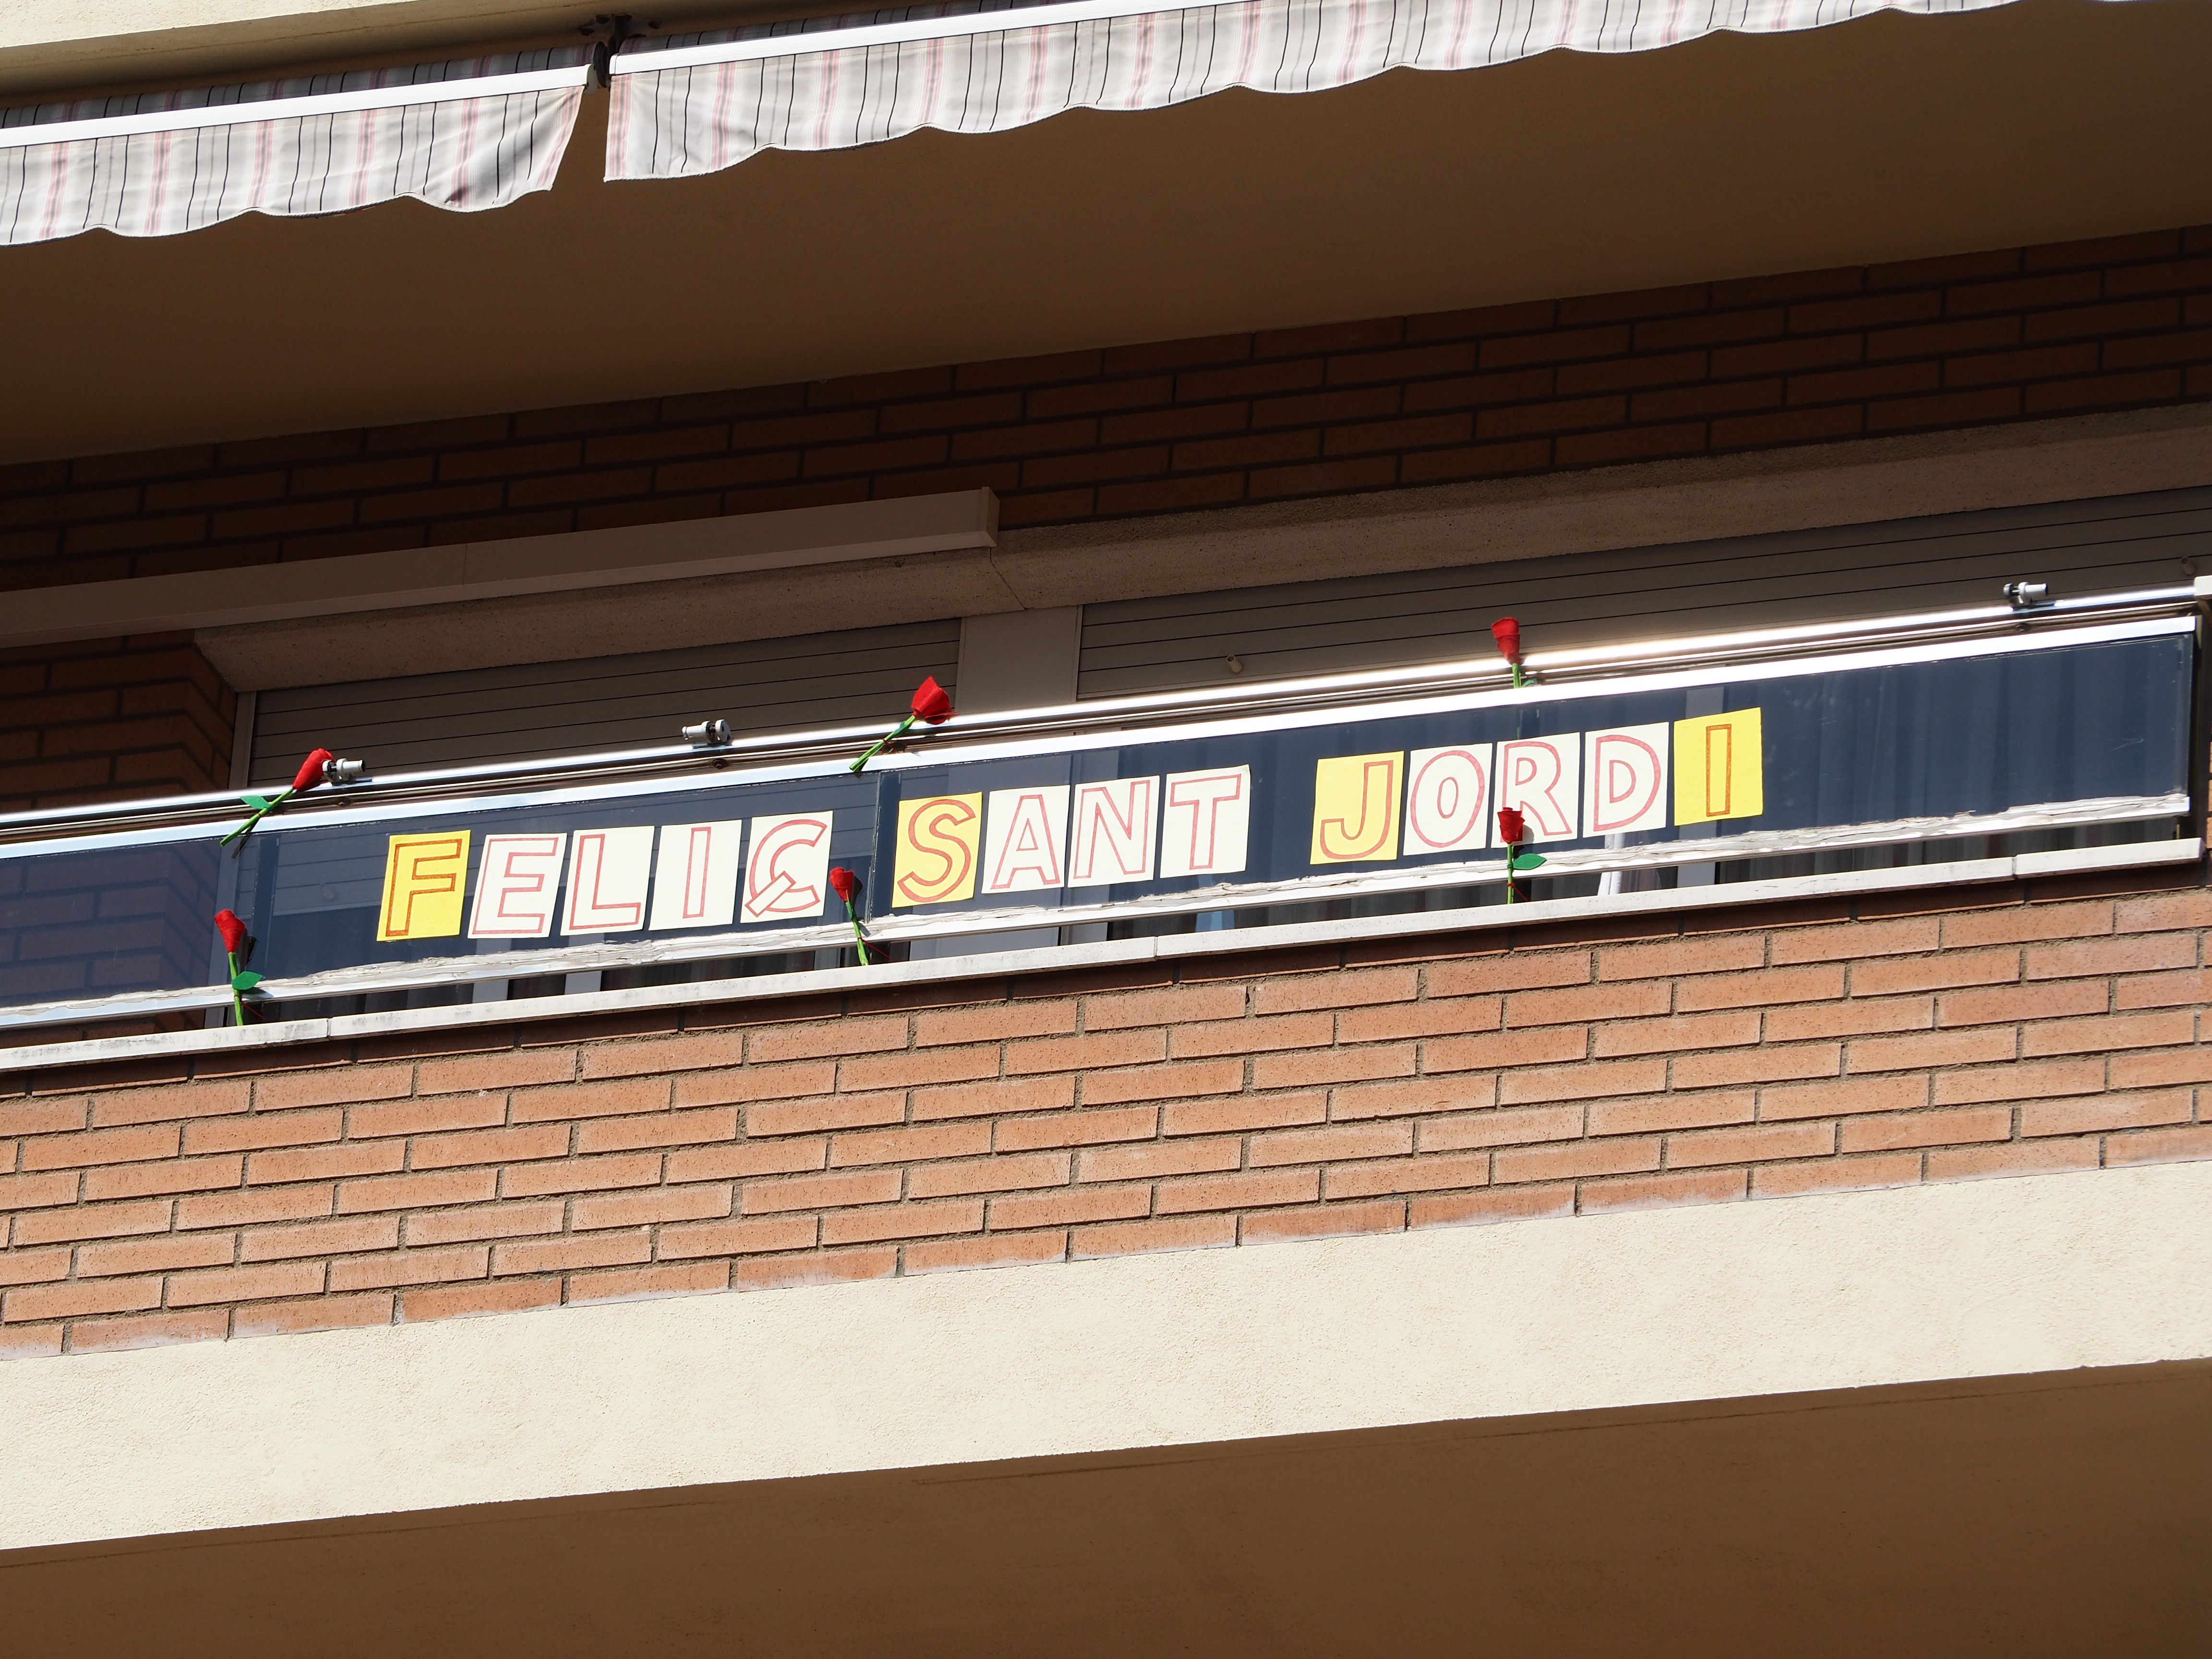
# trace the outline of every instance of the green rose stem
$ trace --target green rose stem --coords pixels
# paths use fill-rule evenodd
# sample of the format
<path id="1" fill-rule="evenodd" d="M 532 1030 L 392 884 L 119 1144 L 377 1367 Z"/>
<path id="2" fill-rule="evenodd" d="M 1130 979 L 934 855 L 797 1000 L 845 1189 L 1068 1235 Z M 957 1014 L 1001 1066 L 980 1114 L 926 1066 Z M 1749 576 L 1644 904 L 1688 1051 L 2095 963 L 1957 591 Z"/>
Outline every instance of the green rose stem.
<path id="1" fill-rule="evenodd" d="M 861 966 L 873 965 L 873 959 L 869 951 L 866 937 L 851 905 L 848 903 L 847 907 L 848 920 L 856 941 L 856 950 Z"/>
<path id="2" fill-rule="evenodd" d="M 933 676 L 926 677 L 911 698 L 909 712 L 895 728 L 849 765 L 852 773 L 859 773 L 878 755 L 905 735 L 920 721 L 933 726 L 940 725 L 954 713 L 951 698 Z"/>
<path id="3" fill-rule="evenodd" d="M 1516 808 L 1500 808 L 1497 815 L 1500 837 L 1507 854 L 1507 904 L 1512 904 L 1523 899 L 1517 878 L 1518 872 L 1540 867 L 1546 861 L 1542 855 L 1518 850 L 1527 834 L 1524 816 Z"/>
<path id="4" fill-rule="evenodd" d="M 880 739 L 851 764 L 849 769 L 856 774 L 861 771 L 868 763 L 908 732 L 916 722 L 918 717 L 909 713 L 893 730 Z"/>
<path id="5" fill-rule="evenodd" d="M 249 796 L 244 798 L 245 803 L 254 809 L 248 818 L 221 838 L 218 845 L 228 846 L 246 836 L 263 817 L 280 805 L 295 792 L 289 787 L 273 797 L 264 798 Z"/>
<path id="6" fill-rule="evenodd" d="M 220 838 L 219 845 L 228 846 L 234 842 L 240 843 L 232 850 L 234 858 L 242 850 L 243 839 L 263 818 L 294 796 L 315 787 L 325 780 L 327 767 L 335 758 L 330 750 L 317 747 L 304 759 L 291 785 L 270 799 L 251 795 L 241 798 L 252 811 L 248 819 Z"/>

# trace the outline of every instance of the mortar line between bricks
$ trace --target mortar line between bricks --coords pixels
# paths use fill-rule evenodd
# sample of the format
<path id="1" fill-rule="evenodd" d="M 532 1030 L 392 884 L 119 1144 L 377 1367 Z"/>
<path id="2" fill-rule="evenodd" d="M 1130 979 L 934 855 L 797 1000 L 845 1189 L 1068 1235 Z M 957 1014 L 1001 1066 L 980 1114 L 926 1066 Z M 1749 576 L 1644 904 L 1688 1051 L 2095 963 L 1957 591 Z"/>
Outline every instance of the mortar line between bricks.
<path id="1" fill-rule="evenodd" d="M 2085 1144 L 2094 1158 L 2092 1167 L 2110 1167 L 2115 1136 L 2112 1131 L 2100 1131 L 2086 1138 Z M 2097 975 L 2100 1002 L 2106 1013 L 2117 1013 L 2117 988 L 2123 981 L 2108 973 Z M 1428 999 L 1432 988 L 1427 980 L 1432 963 L 1416 967 L 1412 996 L 1405 1000 L 1417 1004 Z M 2007 1132 L 2011 1141 L 2021 1143 L 2027 1139 L 2026 1126 L 2021 1116 L 2021 1108 L 2011 1107 L 2006 1110 Z M 1774 946 L 1785 932 L 1756 929 L 1762 948 L 1762 960 L 1770 969 L 1775 965 Z M 1575 1182 L 1575 1207 L 1578 1212 L 1586 1211 L 1598 1186 L 1587 1177 Z M 1239 1169 L 1250 1171 L 1255 1134 L 1249 1132 L 1239 1138 Z M 2024 1060 L 2023 1027 L 2015 1023 L 2004 1026 L 2011 1040 L 2014 1063 Z M 1411 1198 L 1402 1201 L 1392 1200 L 1380 1206 L 1383 1211 L 1396 1210 L 1401 1225 L 1411 1225 Z M 2192 1091 L 2185 1094 L 2184 1121 L 2193 1122 L 2199 1121 L 2201 1101 Z M 1933 1153 L 1920 1151 L 1914 1157 L 1916 1173 L 1924 1179 L 1931 1174 Z M 1680 1012 L 1679 989 L 1689 981 L 1678 977 L 1668 981 L 1668 1011 Z M 664 1185 L 671 1177 L 666 1160 L 672 1154 L 664 1152 L 654 1155 L 655 1170 Z M 1247 1209 L 1239 1211 L 1231 1218 L 1237 1237 L 1242 1238 L 1247 1231 L 1247 1220 L 1252 1212 Z M 1243 1061 L 1241 1080 L 1244 1093 L 1253 1093 L 1257 1079 L 1250 1074 L 1251 1059 Z M 1345 1048 L 1340 1025 L 1332 1022 L 1326 1046 L 1331 1048 Z M 1577 1107 L 1582 1120 L 1577 1126 L 1582 1138 L 1591 1139 L 1594 1127 L 1588 1120 L 1589 1106 Z M 161 1216 L 164 1226 L 174 1232 L 179 1219 L 172 1200 Z M 1927 1093 L 1934 1072 L 1923 1073 L 1920 1079 L 1923 1107 L 1935 1104 Z M 1496 1153 L 1485 1154 L 1484 1174 L 1494 1182 L 1496 1175 Z M 1246 1018 L 1253 1017 L 1249 985 L 1240 991 L 1240 1002 Z M 2184 1044 L 2195 1043 L 2200 1037 L 2193 1016 L 2186 1017 L 2189 1028 Z M 1148 1212 L 1157 1217 L 1159 1187 L 1156 1181 L 1149 1188 L 1151 1206 Z M 2202 951 L 2192 935 L 2188 959 L 2192 963 L 2202 962 Z M 234 1264 L 243 1246 L 240 1236 L 233 1235 L 229 1244 Z M 1585 981 L 1589 983 L 1593 958 L 1585 951 L 1581 965 Z M 80 1173 L 75 1185 L 80 1202 L 86 1197 L 83 1183 L 88 1177 Z M 897 1248 L 900 1272 L 905 1268 L 905 1252 L 913 1247 L 902 1244 Z M 563 1200 L 563 1215 L 573 1219 L 574 1199 Z M 1662 1169 L 1672 1169 L 1674 1162 L 1670 1150 L 1662 1160 Z M 1004 1042 L 994 1047 L 1003 1072 Z M 911 1117 L 911 1097 L 902 1097 L 902 1104 Z M 819 1247 L 819 1218 L 811 1224 Z M 2115 1080 L 2108 1075 L 2102 1079 L 2108 1091 L 2115 1086 Z M 563 1278 L 563 1285 L 573 1288 L 575 1281 L 572 1274 Z M 1156 1116 L 1153 1133 L 1155 1140 L 1160 1137 L 1160 1127 Z M 908 1165 L 902 1179 L 909 1179 L 915 1165 Z M 580 1131 L 572 1124 L 569 1133 L 572 1138 L 571 1152 L 575 1151 L 572 1137 Z M 1340 955 L 1340 966 L 1330 972 L 1347 971 Z M 1332 1200 L 1326 1194 L 1321 1202 L 1325 1210 Z M 915 1051 L 910 1028 L 908 1051 Z M 1073 1251 L 1072 1237 L 1063 1247 L 1066 1251 Z M 576 1062 L 573 1054 L 568 1058 L 573 1077 Z M 234 1326 L 235 1316 L 226 1313 L 225 1321 Z M 1669 1085 L 1679 1085 L 1680 1079 L 1670 1076 L 1667 1080 Z M 325 1268 L 325 1292 L 335 1289 L 329 1283 Z M 167 1300 L 167 1286 L 165 1283 L 163 1306 L 172 1305 Z M 1586 1057 L 1595 1051 L 1586 1043 L 1584 1050 Z M 726 1282 L 734 1272 L 733 1267 L 724 1273 Z M 1762 1016 L 1761 1040 L 1766 1038 Z M 2100 1063 L 2107 1066 L 2112 1063 L 2108 1058 Z M 672 1101 L 666 1103 L 669 1110 L 674 1110 Z M 511 1094 L 501 1097 L 511 1102 Z M 413 1167 L 410 1156 L 407 1167 Z M 258 1093 L 258 1084 L 252 1085 Z M 565 1230 L 573 1232 L 573 1225 Z"/>

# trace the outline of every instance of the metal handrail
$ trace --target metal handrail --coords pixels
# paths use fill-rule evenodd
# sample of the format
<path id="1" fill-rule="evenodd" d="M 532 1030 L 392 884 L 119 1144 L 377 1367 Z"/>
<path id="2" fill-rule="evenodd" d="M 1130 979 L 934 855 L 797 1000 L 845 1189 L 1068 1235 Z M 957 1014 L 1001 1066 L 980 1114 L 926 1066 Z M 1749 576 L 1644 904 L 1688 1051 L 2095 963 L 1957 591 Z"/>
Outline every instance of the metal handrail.
<path id="1" fill-rule="evenodd" d="M 2095 622 L 2122 621 L 2193 611 L 2199 602 L 2192 587 L 2177 586 L 2063 600 L 2023 610 L 1998 605 L 1765 629 L 1678 639 L 1529 653 L 1525 664 L 1543 687 L 1799 658 L 2015 634 Z M 964 716 L 901 746 L 909 751 L 925 744 L 932 755 L 974 744 L 1139 729 L 1158 722 L 1287 714 L 1369 701 L 1378 693 L 1442 695 L 1501 690 L 1510 684 L 1506 666 L 1495 656 L 1475 660 L 1080 701 L 1067 704 Z M 503 794 L 757 768 L 834 765 L 857 756 L 882 733 L 879 723 L 738 738 L 708 747 L 691 744 L 367 776 L 301 799 L 286 810 L 289 819 L 369 804 L 436 803 L 497 791 Z M 215 824 L 239 818 L 239 792 L 225 791 L 0 815 L 0 844 Z"/>

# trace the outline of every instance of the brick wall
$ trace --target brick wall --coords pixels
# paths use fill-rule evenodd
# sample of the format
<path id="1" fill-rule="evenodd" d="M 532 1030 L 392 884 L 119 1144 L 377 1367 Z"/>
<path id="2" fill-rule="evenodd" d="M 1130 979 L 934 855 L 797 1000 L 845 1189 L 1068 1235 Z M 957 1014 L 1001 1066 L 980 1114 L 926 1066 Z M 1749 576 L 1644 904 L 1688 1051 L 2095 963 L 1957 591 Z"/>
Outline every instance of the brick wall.
<path id="1" fill-rule="evenodd" d="M 2212 398 L 2212 226 L 2077 244 L 1212 338 L 769 387 L 31 465 L 0 470 L 0 586 L 36 586 L 771 509 L 986 485 L 1000 494 L 1008 526 L 1137 514 Z"/>
<path id="2" fill-rule="evenodd" d="M 227 787 L 235 715 L 235 696 L 185 634 L 88 641 L 0 652 L 0 811 L 195 792 Z"/>
<path id="3" fill-rule="evenodd" d="M 2211 980 L 2212 892 L 2086 884 L 1838 904 L 1274 957 L 1226 956 L 1181 967 L 717 1008 L 611 1026 L 580 1020 L 15 1079 L 0 1104 L 0 1353 L 44 1354 L 693 1292 L 1800 1194 L 2212 1156 L 2212 1053 L 2198 1012 Z"/>
<path id="4" fill-rule="evenodd" d="M 1147 514 L 2212 398 L 2212 226 L 2073 245 L 1109 349 L 796 385 L 0 467 L 0 588 L 82 582 L 990 485 L 1009 526 Z M 205 788 L 226 781 L 230 693 L 181 636 L 0 654 L 0 811 Z"/>

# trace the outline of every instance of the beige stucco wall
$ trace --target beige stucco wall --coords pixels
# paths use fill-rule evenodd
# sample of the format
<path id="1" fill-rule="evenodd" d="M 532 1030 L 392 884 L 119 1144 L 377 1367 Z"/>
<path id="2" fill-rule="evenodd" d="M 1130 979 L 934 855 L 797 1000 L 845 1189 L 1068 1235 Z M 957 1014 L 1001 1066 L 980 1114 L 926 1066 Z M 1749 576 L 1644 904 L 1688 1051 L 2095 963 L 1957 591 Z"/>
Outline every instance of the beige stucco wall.
<path id="1" fill-rule="evenodd" d="M 493 43 L 569 38 L 594 15 L 592 7 L 554 4 L 548 0 L 13 0 L 0 8 L 0 93 L 204 75 L 224 76 L 371 56 L 450 48 L 465 51 Z M 748 9 L 703 0 L 673 0 L 654 9 L 657 20 L 678 20 L 711 10 L 722 16 Z"/>
<path id="2" fill-rule="evenodd" d="M 1799 1199 L 538 1312 L 448 1322 L 15 1362 L 0 1370 L 0 1548 L 593 1493 L 2118 1365 L 2212 1357 L 2212 1163 Z"/>

